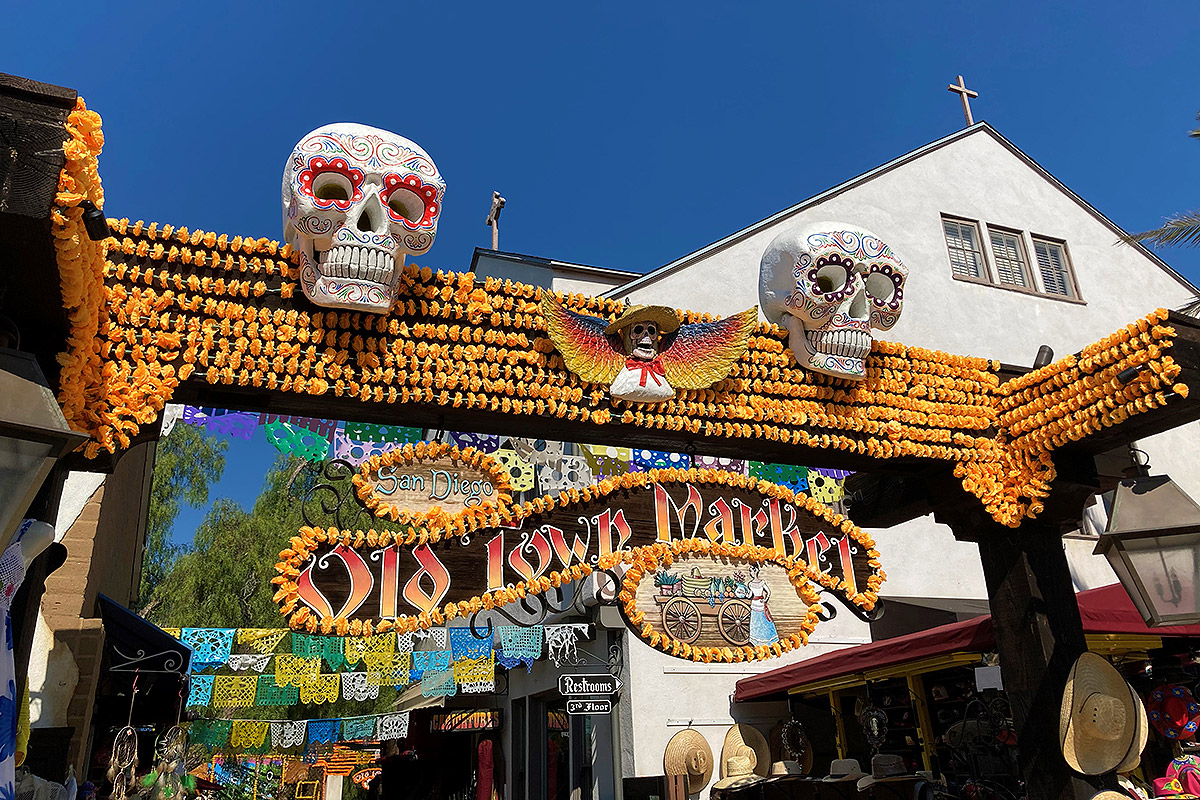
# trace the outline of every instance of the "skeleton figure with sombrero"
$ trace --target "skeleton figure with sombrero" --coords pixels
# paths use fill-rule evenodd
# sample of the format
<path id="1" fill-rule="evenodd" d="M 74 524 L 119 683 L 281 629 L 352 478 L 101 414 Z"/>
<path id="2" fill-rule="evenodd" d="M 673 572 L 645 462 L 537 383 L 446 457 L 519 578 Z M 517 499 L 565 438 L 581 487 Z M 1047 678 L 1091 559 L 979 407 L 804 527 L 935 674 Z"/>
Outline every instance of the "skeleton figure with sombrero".
<path id="1" fill-rule="evenodd" d="M 612 398 L 634 402 L 655 403 L 673 399 L 677 390 L 706 388 L 726 377 L 733 365 L 744 353 L 757 323 L 757 307 L 728 318 L 712 322 L 683 324 L 674 310 L 663 306 L 632 306 L 610 323 L 603 319 L 571 311 L 552 296 L 546 295 L 542 307 L 550 339 L 562 355 L 567 368 L 587 382 L 608 384 Z"/>

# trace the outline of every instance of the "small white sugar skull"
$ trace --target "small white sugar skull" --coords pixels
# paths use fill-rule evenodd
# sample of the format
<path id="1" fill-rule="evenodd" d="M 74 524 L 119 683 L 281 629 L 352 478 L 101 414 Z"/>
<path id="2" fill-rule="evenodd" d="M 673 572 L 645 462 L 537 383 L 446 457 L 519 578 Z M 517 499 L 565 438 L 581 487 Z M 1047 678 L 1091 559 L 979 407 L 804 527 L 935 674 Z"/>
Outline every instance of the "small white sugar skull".
<path id="1" fill-rule="evenodd" d="M 907 270 L 888 244 L 861 228 L 838 223 L 826 223 L 778 235 L 767 247 L 760 264 L 760 303 L 768 320 L 785 325 L 790 334 L 789 343 L 799 365 L 832 376 L 858 380 L 865 378 L 865 360 L 872 346 L 871 329 L 887 330 L 893 327 L 902 313 L 904 286 Z"/>
<path id="2" fill-rule="evenodd" d="M 390 132 L 356 123 L 336 123 L 313 130 L 296 145 L 284 169 L 282 185 L 283 220 L 286 240 L 300 255 L 301 286 L 313 304 L 383 314 L 390 309 L 405 256 L 427 253 L 433 242 L 446 186 L 429 155 L 412 141 Z"/>

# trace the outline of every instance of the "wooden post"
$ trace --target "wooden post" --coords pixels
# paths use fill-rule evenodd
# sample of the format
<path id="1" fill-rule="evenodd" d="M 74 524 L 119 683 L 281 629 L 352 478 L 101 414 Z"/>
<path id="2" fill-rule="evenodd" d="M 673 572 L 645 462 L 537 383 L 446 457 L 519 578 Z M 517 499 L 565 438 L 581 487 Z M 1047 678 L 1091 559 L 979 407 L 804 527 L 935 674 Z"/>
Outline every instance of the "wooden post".
<path id="1" fill-rule="evenodd" d="M 500 214 L 505 205 L 506 201 L 498 191 L 493 191 L 493 197 L 492 204 L 486 219 L 486 224 L 492 228 L 492 250 L 498 250 L 498 225 Z"/>
<path id="2" fill-rule="evenodd" d="M 978 543 L 988 594 L 1004 686 L 1012 708 L 1018 743 L 1018 763 L 1030 800 L 1088 800 L 1100 789 L 1116 788 L 1115 776 L 1088 777 L 1071 771 L 1063 758 L 1058 737 L 1060 707 L 1067 676 L 1076 658 L 1086 650 L 1086 642 L 1058 524 L 1051 524 L 1056 515 L 1046 512 L 1046 519 L 1032 520 L 1015 529 L 1001 526 L 977 508 L 962 514 L 938 514 L 938 519 L 950 525 L 958 539 Z"/>

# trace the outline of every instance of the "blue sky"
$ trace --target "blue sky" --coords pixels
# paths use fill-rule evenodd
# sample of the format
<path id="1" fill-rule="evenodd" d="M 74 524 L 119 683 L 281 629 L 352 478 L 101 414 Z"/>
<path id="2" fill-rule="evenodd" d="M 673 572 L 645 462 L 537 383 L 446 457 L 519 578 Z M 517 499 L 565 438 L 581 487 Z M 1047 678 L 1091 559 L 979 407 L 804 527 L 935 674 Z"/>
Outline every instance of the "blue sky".
<path id="1" fill-rule="evenodd" d="M 16 3 L 4 13 L 8 30 L 0 70 L 77 89 L 103 117 L 107 142 L 101 161 L 109 214 L 242 235 L 280 237 L 279 183 L 284 160 L 299 137 L 327 121 L 357 121 L 397 131 L 429 151 L 449 184 L 436 244 L 418 263 L 464 270 L 474 247 L 491 242 L 484 220 L 494 188 L 508 199 L 501 226 L 501 249 L 634 271 L 647 271 L 964 125 L 959 100 L 944 87 L 960 73 L 981 96 L 973 103 L 976 119 L 985 119 L 1102 212 L 1127 229 L 1154 228 L 1170 212 L 1200 207 L 1200 141 L 1187 139 L 1200 106 L 1195 55 L 1200 19 L 1194 2 L 989 3 L 485 3 L 267 4 L 263 3 Z M 215 493 L 251 503 L 272 448 L 256 441 L 254 458 L 235 459 Z M 1163 251 L 1162 257 L 1194 281 L 1200 280 L 1200 251 Z M 179 530 L 199 520 L 189 513 Z"/>

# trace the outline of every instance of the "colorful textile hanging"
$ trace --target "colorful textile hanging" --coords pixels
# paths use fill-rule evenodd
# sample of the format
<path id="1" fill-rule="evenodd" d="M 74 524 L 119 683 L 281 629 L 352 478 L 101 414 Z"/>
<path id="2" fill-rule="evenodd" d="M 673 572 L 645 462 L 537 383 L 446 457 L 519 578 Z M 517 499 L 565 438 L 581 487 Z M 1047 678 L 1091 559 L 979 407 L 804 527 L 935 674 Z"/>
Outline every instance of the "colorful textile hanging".
<path id="1" fill-rule="evenodd" d="M 534 465 L 521 458 L 513 449 L 501 448 L 495 452 L 494 457 L 507 471 L 511 488 L 515 492 L 531 491 L 534 487 L 535 469 Z"/>
<path id="2" fill-rule="evenodd" d="M 722 457 L 704 456 L 697 455 L 692 457 L 693 466 L 702 469 L 711 469 L 725 471 L 737 474 L 746 475 L 748 470 L 748 462 L 743 459 L 734 459 Z"/>
<path id="3" fill-rule="evenodd" d="M 417 643 L 433 644 L 432 650 L 444 650 L 447 646 L 447 629 L 442 626 L 428 629 L 415 631 L 397 635 L 396 651 L 400 652 L 416 650 Z"/>
<path id="4" fill-rule="evenodd" d="M 500 447 L 500 437 L 496 435 L 491 435 L 466 432 L 449 432 L 449 439 L 460 448 L 470 447 L 485 453 L 495 452 Z"/>
<path id="5" fill-rule="evenodd" d="M 227 663 L 230 668 L 236 671 L 244 671 L 251 670 L 261 673 L 269 663 L 272 656 L 269 654 L 231 654 Z"/>
<path id="6" fill-rule="evenodd" d="M 277 686 L 275 680 L 275 675 L 259 675 L 255 700 L 255 706 L 290 706 L 298 703 L 299 689 L 293 686 Z"/>
<path id="7" fill-rule="evenodd" d="M 300 702 L 304 704 L 313 704 L 332 703 L 337 700 L 340 683 L 339 675 L 335 673 L 317 675 L 310 680 L 300 684 L 299 689 Z"/>
<path id="8" fill-rule="evenodd" d="M 245 750 L 261 748 L 266 739 L 269 729 L 269 722 L 257 720 L 234 720 L 230 732 L 229 745 L 234 748 L 247 749 Z"/>
<path id="9" fill-rule="evenodd" d="M 222 415 L 209 417 L 204 423 L 205 431 L 210 434 L 246 440 L 250 440 L 258 425 L 258 414 L 246 412 L 233 412 Z"/>
<path id="10" fill-rule="evenodd" d="M 644 449 L 634 449 L 631 454 L 630 467 L 630 472 L 647 472 L 652 469 L 666 469 L 671 468 L 686 469 L 690 468 L 690 457 L 686 454 Z"/>
<path id="11" fill-rule="evenodd" d="M 179 640 L 181 636 L 182 630 L 181 628 L 162 628 L 163 631 L 177 640 Z"/>
<path id="12" fill-rule="evenodd" d="M 273 652 L 283 637 L 291 632 L 286 629 L 239 628 L 235 637 L 238 644 L 245 645 L 257 653 L 269 653 Z"/>
<path id="13" fill-rule="evenodd" d="M 263 426 L 268 441 L 281 453 L 298 457 L 308 461 L 316 461 L 325 459 L 329 445 L 328 441 L 309 429 L 284 422 L 273 422 Z"/>
<path id="14" fill-rule="evenodd" d="M 272 748 L 283 749 L 297 747 L 305 743 L 306 731 L 308 721 L 302 720 L 295 721 L 274 721 L 270 723 Z"/>
<path id="15" fill-rule="evenodd" d="M 343 637 L 344 659 L 348 665 L 357 665 L 368 654 L 376 655 L 391 654 L 396 650 L 396 634 L 392 631 L 368 637 Z"/>
<path id="16" fill-rule="evenodd" d="M 388 714 L 377 717 L 376 739 L 383 741 L 406 738 L 408 734 L 409 724 L 409 711 L 400 713 Z"/>
<path id="17" fill-rule="evenodd" d="M 309 746 L 320 743 L 333 743 L 339 740 L 341 719 L 323 719 L 321 720 L 309 720 L 307 726 L 307 742 Z"/>
<path id="18" fill-rule="evenodd" d="M 497 628 L 500 642 L 500 650 L 496 655 L 496 659 L 504 668 L 511 669 L 523 663 L 530 672 L 534 662 L 542 656 L 545 634 L 542 626 L 523 627 L 519 626 L 500 626 Z"/>
<path id="19" fill-rule="evenodd" d="M 366 423 L 346 422 L 344 426 L 345 435 L 351 440 L 359 442 L 366 442 L 417 443 L 424 439 L 424 429 L 389 425 L 379 425 Z"/>
<path id="20" fill-rule="evenodd" d="M 220 676 L 215 676 L 212 695 L 212 706 L 220 708 L 247 708 L 254 705 L 258 681 L 257 676 Z"/>
<path id="21" fill-rule="evenodd" d="M 405 685 L 409 682 L 412 663 L 412 653 L 400 653 L 386 654 L 379 656 L 369 656 L 363 660 L 367 668 L 366 675 L 367 682 L 377 687 L 384 686 L 397 686 Z"/>
<path id="22" fill-rule="evenodd" d="M 342 718 L 342 728 L 341 741 L 364 741 L 374 738 L 377 726 L 377 716 L 366 716 L 362 717 Z"/>
<path id="23" fill-rule="evenodd" d="M 451 651 L 440 650 L 442 651 L 416 651 L 412 652 L 413 662 L 413 671 L 423 674 L 432 671 L 437 672 L 449 670 L 452 662 Z"/>
<path id="24" fill-rule="evenodd" d="M 455 661 L 453 667 L 454 680 L 460 686 L 463 693 L 485 693 L 494 691 L 495 661 L 491 652 L 486 656 L 478 659 L 464 658 Z"/>
<path id="25" fill-rule="evenodd" d="M 808 467 L 765 462 L 749 461 L 748 466 L 749 475 L 776 483 L 786 485 L 794 491 L 806 491 L 808 487 Z"/>
<path id="26" fill-rule="evenodd" d="M 476 637 L 471 626 L 448 628 L 451 651 L 455 660 L 463 658 L 479 659 L 489 655 L 493 648 L 493 640 L 490 634 L 483 638 Z"/>
<path id="27" fill-rule="evenodd" d="M 299 686 L 314 679 L 320 672 L 321 658 L 305 658 L 290 654 L 281 654 L 275 657 L 275 664 L 276 668 L 275 681 L 277 686 Z"/>
<path id="28" fill-rule="evenodd" d="M 194 744 L 198 744 L 213 747 L 224 747 L 228 741 L 232 720 L 196 720 L 190 724 L 188 732 L 189 741 Z"/>
<path id="29" fill-rule="evenodd" d="M 219 666 L 226 663 L 230 654 L 236 629 L 183 628 L 181 632 L 180 641 L 192 650 L 191 670 L 196 671 Z"/>
<path id="30" fill-rule="evenodd" d="M 210 704 L 213 690 L 214 676 L 210 675 L 192 675 L 190 678 L 190 687 L 187 702 L 187 706 L 207 706 Z"/>
<path id="31" fill-rule="evenodd" d="M 341 694 L 343 699 L 361 701 L 378 699 L 380 683 L 373 683 L 368 680 L 370 673 L 366 672 L 349 673 L 343 672 L 341 676 Z"/>
<path id="32" fill-rule="evenodd" d="M 345 657 L 343 637 L 327 636 L 317 636 L 306 634 L 294 633 L 292 637 L 292 646 L 293 654 L 305 657 L 321 657 L 328 663 L 331 669 L 338 670 L 345 662 Z"/>
<path id="33" fill-rule="evenodd" d="M 514 438 L 509 440 L 509 445 L 520 458 L 538 467 L 559 468 L 564 454 L 564 443 L 552 440 L 521 438 Z"/>
<path id="34" fill-rule="evenodd" d="M 457 686 L 452 668 L 440 671 L 427 671 L 423 673 L 421 684 L 422 688 L 422 695 L 426 697 L 436 697 L 440 696 L 447 697 L 455 695 L 457 691 Z"/>
<path id="35" fill-rule="evenodd" d="M 597 482 L 604 479 L 626 474 L 630 472 L 631 449 L 626 447 L 605 446 L 599 445 L 579 445 L 580 449 L 585 460 L 592 472 L 593 480 Z"/>

